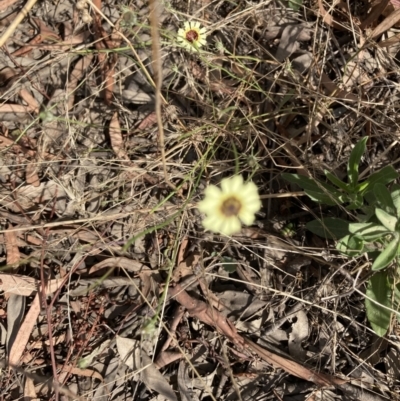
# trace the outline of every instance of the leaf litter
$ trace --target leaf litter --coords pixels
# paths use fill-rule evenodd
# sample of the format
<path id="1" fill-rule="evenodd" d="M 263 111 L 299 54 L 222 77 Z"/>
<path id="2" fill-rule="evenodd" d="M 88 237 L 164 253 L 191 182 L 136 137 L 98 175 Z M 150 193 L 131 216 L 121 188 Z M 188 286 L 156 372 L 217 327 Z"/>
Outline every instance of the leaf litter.
<path id="1" fill-rule="evenodd" d="M 300 174 L 317 178 L 326 169 L 342 177 L 353 145 L 365 134 L 370 135 L 368 155 L 363 167 L 372 171 L 391 163 L 396 169 L 399 160 L 397 107 L 399 78 L 396 55 L 399 43 L 396 33 L 399 11 L 391 2 L 303 3 L 298 12 L 277 2 L 159 2 L 160 58 L 163 78 L 161 97 L 166 163 L 162 162 L 154 89 L 149 6 L 146 1 L 95 1 L 83 4 L 62 0 L 57 3 L 39 1 L 8 38 L 0 54 L 0 217 L 1 299 L 0 330 L 0 359 L 13 369 L 0 376 L 1 399 L 88 399 L 109 400 L 138 399 L 199 400 L 222 399 L 370 400 L 399 399 L 398 327 L 395 321 L 387 338 L 378 339 L 367 324 L 363 296 L 352 290 L 368 274 L 355 283 L 361 260 L 349 261 L 332 251 L 333 247 L 303 228 L 312 215 L 330 212 L 319 209 L 281 179 L 280 174 L 295 169 Z M 256 225 L 229 239 L 204 233 L 196 206 L 206 185 L 239 171 L 254 181 L 266 197 Z M 178 46 L 175 36 L 189 16 L 207 28 L 207 45 L 198 53 L 189 53 Z M 21 1 L 4 1 L 0 6 L 0 36 L 21 11 Z M 288 222 L 297 226 L 291 238 L 281 234 Z"/>

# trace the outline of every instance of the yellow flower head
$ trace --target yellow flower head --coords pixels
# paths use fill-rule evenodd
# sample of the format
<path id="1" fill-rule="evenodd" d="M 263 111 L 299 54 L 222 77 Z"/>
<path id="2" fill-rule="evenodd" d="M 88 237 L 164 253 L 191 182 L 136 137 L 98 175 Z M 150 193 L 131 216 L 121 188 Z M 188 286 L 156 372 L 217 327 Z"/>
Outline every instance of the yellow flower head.
<path id="1" fill-rule="evenodd" d="M 261 207 L 261 203 L 257 187 L 253 182 L 244 183 L 243 177 L 241 175 L 228 178 L 221 180 L 221 189 L 213 185 L 208 186 L 205 191 L 205 197 L 198 205 L 198 209 L 207 215 L 203 222 L 203 226 L 208 230 L 226 235 L 230 235 L 240 232 L 242 223 L 249 225 L 253 224 L 255 217 L 255 213 L 259 211 Z"/>
<path id="2" fill-rule="evenodd" d="M 184 27 L 178 30 L 178 41 L 182 45 L 189 50 L 194 50 L 192 49 L 198 50 L 202 46 L 206 45 L 206 28 L 200 28 L 200 22 L 185 22 Z"/>

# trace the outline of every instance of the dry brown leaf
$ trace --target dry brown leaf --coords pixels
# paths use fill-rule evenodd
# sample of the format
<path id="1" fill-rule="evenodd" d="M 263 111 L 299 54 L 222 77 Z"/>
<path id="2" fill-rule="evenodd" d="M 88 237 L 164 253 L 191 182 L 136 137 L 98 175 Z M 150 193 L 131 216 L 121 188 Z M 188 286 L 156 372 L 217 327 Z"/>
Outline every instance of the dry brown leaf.
<path id="1" fill-rule="evenodd" d="M 113 95 L 113 91 L 115 83 L 115 66 L 118 60 L 118 56 L 114 53 L 110 53 L 110 55 L 107 60 L 107 64 L 105 64 L 103 69 L 104 85 L 104 99 L 106 104 L 109 105 L 112 103 Z"/>
<path id="2" fill-rule="evenodd" d="M 133 371 L 140 371 L 140 380 L 144 382 L 147 387 L 152 390 L 157 392 L 166 399 L 172 401 L 178 401 L 175 393 L 166 379 L 159 371 L 143 349 L 141 350 L 140 341 L 128 338 L 117 336 L 116 341 L 118 352 L 122 361 Z"/>
<path id="3" fill-rule="evenodd" d="M 98 372 L 94 370 L 90 369 L 83 369 L 76 367 L 70 366 L 66 366 L 62 368 L 62 372 L 70 373 L 75 375 L 88 377 L 93 378 L 95 378 L 103 382 L 104 380 L 101 374 Z"/>
<path id="4" fill-rule="evenodd" d="M 65 210 L 68 197 L 63 187 L 58 184 L 54 181 L 49 181 L 43 182 L 38 186 L 28 185 L 18 188 L 13 194 L 2 194 L 3 195 L 0 200 L 0 204 L 15 212 L 20 212 L 21 208 L 25 210 L 32 208 L 35 205 L 42 204 L 40 205 L 46 204 L 50 207 L 54 206 L 58 213 L 62 214 Z M 19 205 L 18 207 L 15 203 L 17 199 Z"/>
<path id="5" fill-rule="evenodd" d="M 178 264 L 174 270 L 173 275 L 173 279 L 175 282 L 179 282 L 181 280 L 185 277 L 191 275 L 193 275 L 196 270 L 199 263 L 200 257 L 200 253 L 198 252 L 193 252 L 188 255 L 183 261 Z"/>
<path id="6" fill-rule="evenodd" d="M 398 9 L 394 11 L 379 24 L 374 30 L 371 35 L 371 39 L 375 39 L 382 34 L 388 30 L 400 21 L 400 9 Z"/>
<path id="7" fill-rule="evenodd" d="M 39 400 L 37 397 L 37 396 L 34 383 L 32 379 L 33 378 L 27 377 L 25 378 L 24 393 L 24 397 L 23 401 L 34 401 Z"/>
<path id="8" fill-rule="evenodd" d="M 0 11 L 4 11 L 5 10 L 9 7 L 11 6 L 18 1 L 20 0 L 2 0 L 0 3 Z"/>
<path id="9" fill-rule="evenodd" d="M 27 184 L 34 185 L 32 186 L 37 187 L 40 185 L 40 181 L 39 177 L 37 173 L 37 167 L 33 162 L 29 162 L 26 166 L 26 170 L 25 175 Z"/>
<path id="10" fill-rule="evenodd" d="M 244 337 L 244 341 L 250 350 L 257 354 L 257 356 L 276 367 L 284 370 L 290 374 L 316 384 L 321 387 L 344 384 L 348 381 L 311 370 L 294 361 L 290 360 L 266 350 L 252 341 Z"/>
<path id="11" fill-rule="evenodd" d="M 33 113 L 38 114 L 40 110 L 40 106 L 36 99 L 31 95 L 29 91 L 23 88 L 23 89 L 20 90 L 19 95 L 28 105 L 29 108 Z"/>
<path id="12" fill-rule="evenodd" d="M 144 118 L 140 123 L 138 127 L 139 130 L 144 130 L 153 126 L 156 125 L 157 121 L 157 117 L 155 112 L 152 112 Z"/>
<path id="13" fill-rule="evenodd" d="M 179 366 L 177 378 L 178 386 L 178 390 L 180 395 L 181 401 L 201 401 L 197 393 L 193 391 L 191 383 L 191 368 L 186 360 L 181 360 Z"/>
<path id="14" fill-rule="evenodd" d="M 297 51 L 300 45 L 299 42 L 301 40 L 310 40 L 311 36 L 310 31 L 300 24 L 296 26 L 289 26 L 285 27 L 282 33 L 278 48 L 276 52 L 275 56 L 278 61 L 282 62 L 291 55 Z"/>
<path id="15" fill-rule="evenodd" d="M 29 348 L 31 351 L 35 349 L 43 349 L 43 345 L 45 345 L 49 346 L 50 342 L 50 340 L 48 339 L 44 341 L 41 339 L 30 343 Z M 52 339 L 53 346 L 63 343 L 64 345 L 66 337 L 66 333 L 64 332 L 59 335 L 55 336 L 53 334 Z M 42 332 L 42 333 L 47 335 L 47 329 Z"/>
<path id="16" fill-rule="evenodd" d="M 183 354 L 180 352 L 163 351 L 158 355 L 157 360 L 154 364 L 157 369 L 160 369 L 178 360 L 183 358 Z"/>
<path id="17" fill-rule="evenodd" d="M 348 29 L 337 22 L 334 19 L 325 9 L 323 5 L 322 0 L 318 0 L 319 9 L 321 14 L 323 18 L 323 22 L 330 26 L 330 27 L 343 31 L 347 31 Z"/>
<path id="18" fill-rule="evenodd" d="M 18 366 L 21 358 L 25 350 L 28 341 L 34 327 L 36 323 L 41 309 L 40 304 L 40 298 L 38 293 L 33 300 L 29 310 L 25 317 L 25 318 L 16 337 L 9 355 L 9 364 L 11 367 Z"/>
<path id="19" fill-rule="evenodd" d="M 79 59 L 70 75 L 68 83 L 66 92 L 68 97 L 67 111 L 71 110 L 74 104 L 75 97 L 75 93 L 74 93 L 79 81 L 81 81 L 87 68 L 88 68 L 91 63 L 93 59 L 93 54 L 89 54 Z"/>
<path id="20" fill-rule="evenodd" d="M 143 270 L 150 270 L 147 266 L 138 261 L 123 257 L 110 257 L 96 264 L 89 269 L 89 274 L 92 274 L 98 271 L 102 270 L 106 268 L 116 268 L 120 267 L 130 272 L 140 272 Z"/>
<path id="21" fill-rule="evenodd" d="M 378 43 L 376 44 L 380 47 L 388 47 L 396 45 L 400 42 L 400 34 L 397 34 L 389 38 Z"/>
<path id="22" fill-rule="evenodd" d="M 217 328 L 218 331 L 224 335 L 241 349 L 243 349 L 244 345 L 243 338 L 238 334 L 236 329 L 231 322 L 215 309 L 201 300 L 198 300 L 192 297 L 183 289 L 181 285 L 178 284 L 168 289 L 168 296 L 171 297 L 186 308 L 190 315 L 199 319 L 204 323 Z"/>
<path id="23" fill-rule="evenodd" d="M 6 246 L 6 259 L 7 265 L 12 265 L 17 264 L 20 260 L 20 254 L 18 246 L 18 242 L 17 235 L 15 231 L 6 231 L 5 230 L 4 235 Z M 11 229 L 14 227 L 11 225 L 9 225 L 9 229 Z"/>
<path id="24" fill-rule="evenodd" d="M 16 104 L 1 104 L 0 107 L 0 113 L 30 113 L 30 111 L 31 111 L 29 106 L 20 105 Z"/>
<path id="25" fill-rule="evenodd" d="M 8 274 L 2 273 L 0 276 L 0 290 L 6 294 L 14 294 L 26 296 L 31 296 L 35 294 L 40 287 L 40 281 L 28 276 L 19 275 L 15 274 Z M 46 289 L 46 293 L 49 294 L 53 293 L 57 290 L 61 283 L 61 279 L 51 279 L 47 284 Z"/>
<path id="26" fill-rule="evenodd" d="M 16 144 L 15 141 L 9 138 L 2 135 L 0 135 L 0 149 L 4 149 L 6 148 L 13 147 L 14 152 L 22 152 L 29 156 L 34 156 L 35 152 L 31 150 L 27 149 L 19 144 Z"/>
<path id="27" fill-rule="evenodd" d="M 350 92 L 341 89 L 329 78 L 327 74 L 323 73 L 321 75 L 321 84 L 326 88 L 328 92 L 328 96 L 332 96 L 345 100 L 350 100 L 356 102 L 357 102 L 361 99 L 358 96 Z"/>
<path id="28" fill-rule="evenodd" d="M 125 151 L 118 116 L 118 112 L 115 112 L 110 122 L 109 132 L 111 143 L 112 148 L 116 155 L 119 159 L 124 160 L 131 161 Z"/>
<path id="29" fill-rule="evenodd" d="M 39 44 L 48 39 L 54 39 L 58 41 L 60 38 L 58 34 L 51 29 L 42 21 L 38 18 L 32 18 L 37 25 L 39 29 L 39 34 L 30 40 L 26 45 L 12 53 L 14 57 L 16 57 L 28 54 L 33 48 L 35 46 Z"/>
<path id="30" fill-rule="evenodd" d="M 189 239 L 188 237 L 184 237 L 181 242 L 176 260 L 177 265 L 184 261 L 186 252 L 188 249 L 189 243 Z"/>
<path id="31" fill-rule="evenodd" d="M 18 332 L 9 355 L 9 363 L 11 367 L 17 367 L 25 350 L 26 346 L 32 332 L 33 328 L 37 322 L 38 317 L 41 309 L 40 302 L 40 294 L 36 293 L 29 310 Z M 56 287 L 51 289 L 57 290 L 63 282 L 63 280 L 58 280 Z M 0 274 L 0 278 L 4 277 Z M 40 285 L 36 288 L 39 289 Z"/>
<path id="32" fill-rule="evenodd" d="M 359 28 L 363 30 L 369 26 L 379 18 L 389 3 L 389 0 L 382 0 L 377 3 L 373 6 L 371 10 L 366 17 L 364 21 L 363 20 Z"/>

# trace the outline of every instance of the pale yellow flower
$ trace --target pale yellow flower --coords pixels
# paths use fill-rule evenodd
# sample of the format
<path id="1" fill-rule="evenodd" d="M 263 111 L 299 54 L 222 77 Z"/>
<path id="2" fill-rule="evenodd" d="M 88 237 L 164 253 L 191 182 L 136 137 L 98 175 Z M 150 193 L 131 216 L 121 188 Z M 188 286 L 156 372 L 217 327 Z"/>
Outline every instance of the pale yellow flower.
<path id="1" fill-rule="evenodd" d="M 178 42 L 182 45 L 189 50 L 198 50 L 202 46 L 206 45 L 206 28 L 200 28 L 200 22 L 184 22 L 184 28 L 180 28 L 178 31 Z"/>
<path id="2" fill-rule="evenodd" d="M 221 189 L 213 185 L 209 185 L 205 191 L 205 198 L 198 203 L 198 209 L 207 216 L 203 221 L 204 228 L 213 232 L 227 235 L 231 235 L 240 232 L 242 223 L 249 225 L 253 224 L 255 220 L 255 213 L 259 211 L 261 207 L 261 203 L 257 186 L 252 182 L 244 183 L 243 176 L 239 175 L 230 178 L 226 178 L 221 181 Z"/>

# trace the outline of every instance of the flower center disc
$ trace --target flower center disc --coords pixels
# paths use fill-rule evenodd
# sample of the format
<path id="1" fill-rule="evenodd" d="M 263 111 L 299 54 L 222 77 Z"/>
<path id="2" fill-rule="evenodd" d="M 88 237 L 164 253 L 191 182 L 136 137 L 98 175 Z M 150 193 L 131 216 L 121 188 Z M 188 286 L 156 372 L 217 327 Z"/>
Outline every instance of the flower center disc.
<path id="1" fill-rule="evenodd" d="M 221 207 L 221 211 L 225 216 L 229 217 L 233 216 L 237 216 L 240 210 L 242 205 L 241 204 L 236 198 L 232 197 L 230 198 L 229 198 L 223 202 Z"/>
<path id="2" fill-rule="evenodd" d="M 193 30 L 189 30 L 186 34 L 186 40 L 191 43 L 192 43 L 198 40 L 199 36 L 197 32 L 198 31 Z"/>

